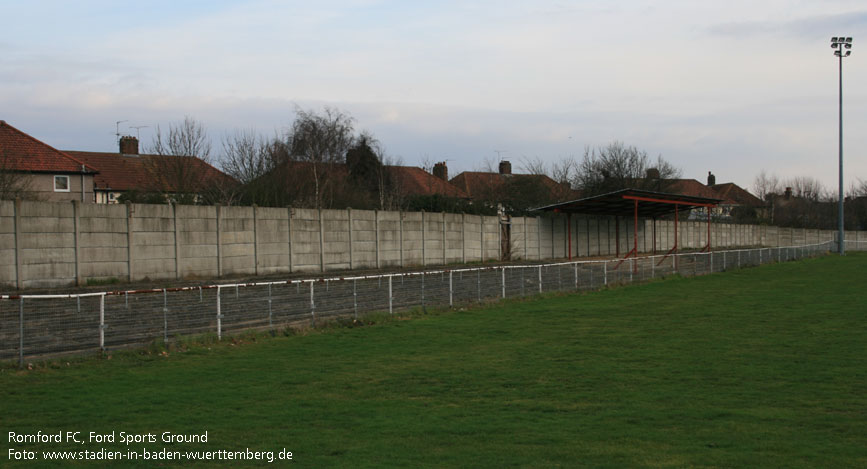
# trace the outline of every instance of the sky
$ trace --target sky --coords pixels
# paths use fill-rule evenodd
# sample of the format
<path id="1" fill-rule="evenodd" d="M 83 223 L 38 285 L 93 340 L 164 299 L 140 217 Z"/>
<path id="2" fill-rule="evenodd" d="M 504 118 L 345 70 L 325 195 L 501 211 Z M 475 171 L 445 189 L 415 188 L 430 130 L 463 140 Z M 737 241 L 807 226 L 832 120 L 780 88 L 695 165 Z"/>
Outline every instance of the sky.
<path id="1" fill-rule="evenodd" d="M 541 160 L 551 164 L 618 141 L 662 157 L 682 169 L 684 177 L 705 181 L 710 170 L 719 182 L 734 182 L 749 189 L 760 170 L 783 178 L 810 176 L 836 192 L 838 177 L 838 61 L 829 45 L 831 36 L 853 36 L 852 55 L 843 60 L 844 171 L 846 188 L 867 176 L 867 5 L 863 0 L 669 1 L 448 1 L 332 0 L 306 1 L 151 0 L 147 1 L 0 1 L 0 119 L 61 150 L 115 151 L 116 129 L 150 143 L 157 125 L 164 129 L 189 115 L 207 127 L 218 160 L 221 139 L 239 129 L 273 135 L 292 124 L 296 109 L 319 110 L 328 105 L 354 117 L 356 129 L 369 131 L 382 143 L 388 155 L 410 166 L 446 160 L 451 176 L 507 158 L 518 172 L 526 161 Z"/>

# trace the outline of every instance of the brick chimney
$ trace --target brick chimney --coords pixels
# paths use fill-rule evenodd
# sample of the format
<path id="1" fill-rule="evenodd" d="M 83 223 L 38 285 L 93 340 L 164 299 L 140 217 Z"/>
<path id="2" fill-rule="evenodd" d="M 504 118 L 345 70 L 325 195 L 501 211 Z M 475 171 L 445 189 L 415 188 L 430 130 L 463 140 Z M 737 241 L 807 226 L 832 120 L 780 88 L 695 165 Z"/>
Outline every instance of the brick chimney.
<path id="1" fill-rule="evenodd" d="M 128 136 L 124 136 L 120 138 L 119 146 L 119 150 L 122 155 L 139 155 L 138 141 L 136 137 Z"/>
<path id="2" fill-rule="evenodd" d="M 707 184 L 708 186 L 712 186 L 715 185 L 715 175 L 713 175 L 713 173 L 709 171 L 708 173 L 707 180 Z"/>
<path id="3" fill-rule="evenodd" d="M 660 171 L 656 168 L 648 168 L 646 171 L 646 178 L 652 180 L 656 179 L 660 179 Z"/>
<path id="4" fill-rule="evenodd" d="M 511 167 L 511 165 L 509 161 L 504 160 L 499 163 L 499 174 L 504 175 L 508 175 L 512 174 Z"/>
<path id="5" fill-rule="evenodd" d="M 432 173 L 435 177 L 439 178 L 445 181 L 448 181 L 448 170 L 446 162 L 439 162 L 434 165 Z"/>
<path id="6" fill-rule="evenodd" d="M 785 190 L 785 199 L 787 200 L 792 198 L 793 192 L 792 187 L 786 187 Z"/>

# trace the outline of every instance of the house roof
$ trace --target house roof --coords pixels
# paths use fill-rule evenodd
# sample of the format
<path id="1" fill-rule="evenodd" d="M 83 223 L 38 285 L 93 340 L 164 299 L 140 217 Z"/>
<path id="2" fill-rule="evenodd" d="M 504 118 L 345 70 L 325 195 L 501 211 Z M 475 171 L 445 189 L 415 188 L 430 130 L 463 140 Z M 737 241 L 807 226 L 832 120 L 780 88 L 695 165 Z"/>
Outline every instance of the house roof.
<path id="1" fill-rule="evenodd" d="M 708 198 L 711 199 L 720 199 L 722 204 L 732 204 L 736 203 L 722 196 L 712 188 L 694 179 L 677 179 L 672 181 L 671 185 L 666 189 L 668 192 L 687 196 Z"/>
<path id="2" fill-rule="evenodd" d="M 158 160 L 164 158 L 176 158 L 172 156 L 148 155 L 133 156 L 116 153 L 97 152 L 67 151 L 67 153 L 85 162 L 100 171 L 94 178 L 94 185 L 95 189 L 123 191 L 134 190 L 154 190 L 157 178 L 152 174 L 153 168 L 160 167 Z M 202 181 L 235 182 L 230 177 L 199 158 L 190 157 L 187 161 L 194 166 L 192 174 L 201 174 Z M 175 192 L 177 187 L 163 187 L 159 190 Z M 163 183 L 169 186 L 173 186 L 173 181 L 164 179 Z"/>
<path id="3" fill-rule="evenodd" d="M 438 195 L 446 197 L 465 198 L 470 198 L 463 190 L 447 181 L 433 175 L 419 167 L 401 166 L 385 166 L 394 181 L 396 189 L 401 196 L 425 196 Z M 295 181 L 301 181 L 312 178 L 313 163 L 302 161 L 290 161 L 284 162 L 284 167 L 291 170 L 290 174 Z M 350 175 L 346 165 L 337 163 L 327 163 L 319 165 L 330 173 L 331 177 L 338 181 L 348 179 Z"/>
<path id="4" fill-rule="evenodd" d="M 95 168 L 76 158 L 62 151 L 56 149 L 17 129 L 4 121 L 0 120 L 0 162 L 6 170 L 26 172 L 73 173 L 81 173 L 83 169 L 87 173 L 93 173 L 98 172 Z"/>
<path id="5" fill-rule="evenodd" d="M 758 207 L 764 205 L 763 201 L 752 194 L 734 183 L 725 183 L 711 186 L 719 195 L 720 198 L 733 201 L 739 205 Z"/>
<path id="6" fill-rule="evenodd" d="M 460 198 L 469 198 L 469 196 L 465 191 L 453 184 L 429 173 L 421 168 L 417 167 L 399 166 L 387 166 L 392 175 L 397 181 L 401 195 L 408 196 L 406 195 L 414 196 L 418 195 L 423 196 L 439 195 L 447 197 Z"/>
<path id="7" fill-rule="evenodd" d="M 545 175 L 525 174 L 503 174 L 492 172 L 477 172 L 467 171 L 459 174 L 450 180 L 450 183 L 462 190 L 471 198 L 485 197 L 494 193 L 511 178 L 519 178 L 527 180 L 534 180 L 539 184 L 547 188 L 555 199 L 559 199 L 570 198 L 574 196 L 575 192 Z"/>

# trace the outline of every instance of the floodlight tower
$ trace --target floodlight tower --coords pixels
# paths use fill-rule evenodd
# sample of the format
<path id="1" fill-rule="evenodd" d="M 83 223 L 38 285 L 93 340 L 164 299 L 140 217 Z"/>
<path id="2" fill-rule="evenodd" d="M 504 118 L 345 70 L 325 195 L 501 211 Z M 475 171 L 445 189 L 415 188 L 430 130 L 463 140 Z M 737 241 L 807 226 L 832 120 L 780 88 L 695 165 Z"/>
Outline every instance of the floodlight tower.
<path id="1" fill-rule="evenodd" d="M 842 83 L 842 59 L 851 55 L 853 37 L 831 37 L 831 47 L 835 50 L 833 54 L 839 58 L 839 189 L 838 212 L 838 251 L 840 255 L 845 255 L 844 238 L 844 206 L 843 163 L 843 131 L 842 96 L 843 92 Z"/>

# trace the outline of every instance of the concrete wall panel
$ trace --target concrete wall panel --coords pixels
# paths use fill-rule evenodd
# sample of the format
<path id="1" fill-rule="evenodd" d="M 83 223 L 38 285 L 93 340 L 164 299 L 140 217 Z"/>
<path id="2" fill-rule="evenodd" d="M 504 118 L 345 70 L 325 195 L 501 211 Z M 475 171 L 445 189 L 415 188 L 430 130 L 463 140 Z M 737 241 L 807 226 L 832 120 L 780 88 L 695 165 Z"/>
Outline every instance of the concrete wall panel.
<path id="1" fill-rule="evenodd" d="M 0 217 L 13 217 L 15 209 L 14 206 L 14 201 L 8 200 L 0 200 Z"/>
<path id="2" fill-rule="evenodd" d="M 127 276 L 127 262 L 115 262 L 107 261 L 105 262 L 94 262 L 81 264 L 80 269 L 80 274 L 86 278 L 103 279 L 112 278 L 121 279 Z"/>
<path id="3" fill-rule="evenodd" d="M 82 247 L 80 250 L 81 258 L 87 260 L 81 262 L 82 265 L 106 262 L 120 262 L 124 263 L 124 276 L 126 273 L 126 265 L 128 254 L 128 250 L 126 247 L 118 248 L 112 248 L 102 247 L 92 248 Z"/>

